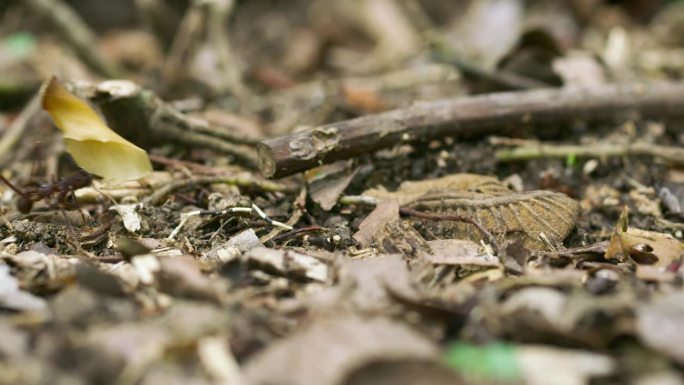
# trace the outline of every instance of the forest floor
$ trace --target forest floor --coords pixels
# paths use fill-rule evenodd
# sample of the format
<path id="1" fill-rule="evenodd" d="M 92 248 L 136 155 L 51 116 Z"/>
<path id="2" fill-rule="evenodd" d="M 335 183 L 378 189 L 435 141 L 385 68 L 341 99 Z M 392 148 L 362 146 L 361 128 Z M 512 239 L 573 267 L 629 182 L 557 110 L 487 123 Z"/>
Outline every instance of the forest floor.
<path id="1" fill-rule="evenodd" d="M 132 1 L 27 0 L 0 4 L 0 360 L 0 384 L 238 384 L 242 385 L 433 384 L 684 384 L 684 81 L 684 1 L 365 0 Z M 107 176 L 133 163 L 143 175 L 116 181 Z M 90 113 L 93 108 L 109 128 Z"/>

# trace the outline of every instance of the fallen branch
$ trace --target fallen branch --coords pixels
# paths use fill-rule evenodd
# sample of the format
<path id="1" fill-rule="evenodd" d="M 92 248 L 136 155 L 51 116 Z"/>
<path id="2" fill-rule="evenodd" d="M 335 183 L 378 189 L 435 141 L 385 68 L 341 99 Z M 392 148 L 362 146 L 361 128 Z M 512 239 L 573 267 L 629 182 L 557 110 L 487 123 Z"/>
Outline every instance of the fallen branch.
<path id="1" fill-rule="evenodd" d="M 649 85 L 612 85 L 590 90 L 539 90 L 501 93 L 469 97 L 463 97 L 420 103 L 401 109 L 321 126 L 265 141 L 258 145 L 260 171 L 267 177 L 282 177 L 306 170 L 324 163 L 349 158 L 398 144 L 450 136 L 459 137 L 485 136 L 490 134 L 514 136 L 525 129 L 581 122 L 590 123 L 613 121 L 617 118 L 653 118 L 664 119 L 684 116 L 684 83 L 657 83 Z"/>
<path id="2" fill-rule="evenodd" d="M 256 167 L 257 161 L 256 153 L 253 147 L 254 140 L 234 133 L 228 128 L 211 125 L 205 120 L 185 115 L 158 97 L 152 91 L 144 89 L 129 81 L 106 81 L 98 84 L 92 97 L 99 105 L 110 126 L 121 135 L 143 148 L 152 146 L 165 141 L 170 141 L 184 144 L 190 147 L 196 147 L 210 149 L 231 155 L 239 162 L 247 166 Z"/>
<path id="3" fill-rule="evenodd" d="M 629 156 L 649 156 L 658 158 L 674 165 L 684 165 L 684 148 L 655 145 L 649 143 L 638 142 L 626 145 L 614 144 L 574 145 L 553 145 L 549 144 L 527 145 L 515 148 L 497 151 L 495 155 L 498 161 L 506 162 L 524 160 L 547 158 L 566 158 L 570 156 L 581 158 L 593 157 L 597 158 Z"/>

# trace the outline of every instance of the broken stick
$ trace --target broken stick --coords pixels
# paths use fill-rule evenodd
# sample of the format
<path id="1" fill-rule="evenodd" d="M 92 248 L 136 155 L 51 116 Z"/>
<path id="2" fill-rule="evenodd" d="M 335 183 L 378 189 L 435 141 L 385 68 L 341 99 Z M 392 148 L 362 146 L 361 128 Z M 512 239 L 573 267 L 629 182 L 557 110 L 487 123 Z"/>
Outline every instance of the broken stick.
<path id="1" fill-rule="evenodd" d="M 257 158 L 254 149 L 255 140 L 232 132 L 229 128 L 212 125 L 202 119 L 192 117 L 184 114 L 162 100 L 150 90 L 143 88 L 132 82 L 124 80 L 111 80 L 98 83 L 93 91 L 85 87 L 84 92 L 98 104 L 109 125 L 118 133 L 140 147 L 146 148 L 164 141 L 174 142 L 196 147 L 214 150 L 233 156 L 237 162 L 251 168 L 256 168 Z"/>
<path id="2" fill-rule="evenodd" d="M 609 122 L 617 119 L 654 118 L 680 118 L 684 116 L 684 83 L 657 83 L 653 84 L 612 85 L 591 89 L 553 90 L 549 89 L 454 98 L 420 103 L 401 109 L 321 126 L 265 141 L 258 145 L 260 171 L 267 177 L 282 177 L 306 170 L 324 163 L 345 159 L 402 143 L 421 141 L 450 136 L 459 138 L 481 136 L 492 134 L 509 136 L 523 133 L 525 129 L 582 122 L 586 123 Z"/>

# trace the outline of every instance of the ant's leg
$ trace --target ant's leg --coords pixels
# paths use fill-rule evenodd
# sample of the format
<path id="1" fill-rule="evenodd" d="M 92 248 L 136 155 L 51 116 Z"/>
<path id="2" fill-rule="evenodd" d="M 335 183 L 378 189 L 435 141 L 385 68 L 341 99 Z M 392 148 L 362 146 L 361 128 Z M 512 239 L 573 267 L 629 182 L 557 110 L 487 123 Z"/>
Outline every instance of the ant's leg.
<path id="1" fill-rule="evenodd" d="M 60 207 L 59 209 L 58 209 L 63 216 L 66 223 L 70 228 L 71 230 L 75 230 L 75 227 L 71 220 L 64 209 Z"/>
<path id="2" fill-rule="evenodd" d="M 86 219 L 83 213 L 82 207 L 81 206 L 78 202 L 77 198 L 75 194 L 75 190 L 71 187 L 70 187 L 68 192 L 65 197 L 65 199 L 72 198 L 74 202 L 70 202 L 70 203 L 74 209 L 77 209 L 81 217 L 82 223 L 84 226 L 86 223 Z"/>
<path id="3" fill-rule="evenodd" d="M 70 233 L 72 237 L 76 238 L 76 227 L 75 227 L 62 207 L 60 207 L 59 210 L 63 216 L 64 218 Z"/>

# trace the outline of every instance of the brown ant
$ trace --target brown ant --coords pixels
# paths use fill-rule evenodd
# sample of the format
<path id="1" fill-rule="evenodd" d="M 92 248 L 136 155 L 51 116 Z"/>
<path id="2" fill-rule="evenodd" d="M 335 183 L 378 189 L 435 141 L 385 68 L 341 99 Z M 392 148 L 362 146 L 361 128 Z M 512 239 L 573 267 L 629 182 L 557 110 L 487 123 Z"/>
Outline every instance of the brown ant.
<path id="1" fill-rule="evenodd" d="M 55 202 L 66 207 L 73 206 L 66 200 L 71 197 L 75 200 L 74 191 L 92 184 L 93 179 L 93 175 L 82 169 L 81 169 L 61 180 L 52 183 L 42 184 L 36 187 L 28 187 L 23 191 L 15 186 L 0 174 L 0 180 L 8 186 L 19 195 L 17 203 L 17 210 L 24 214 L 30 213 L 34 203 L 51 197 L 56 194 Z"/>

